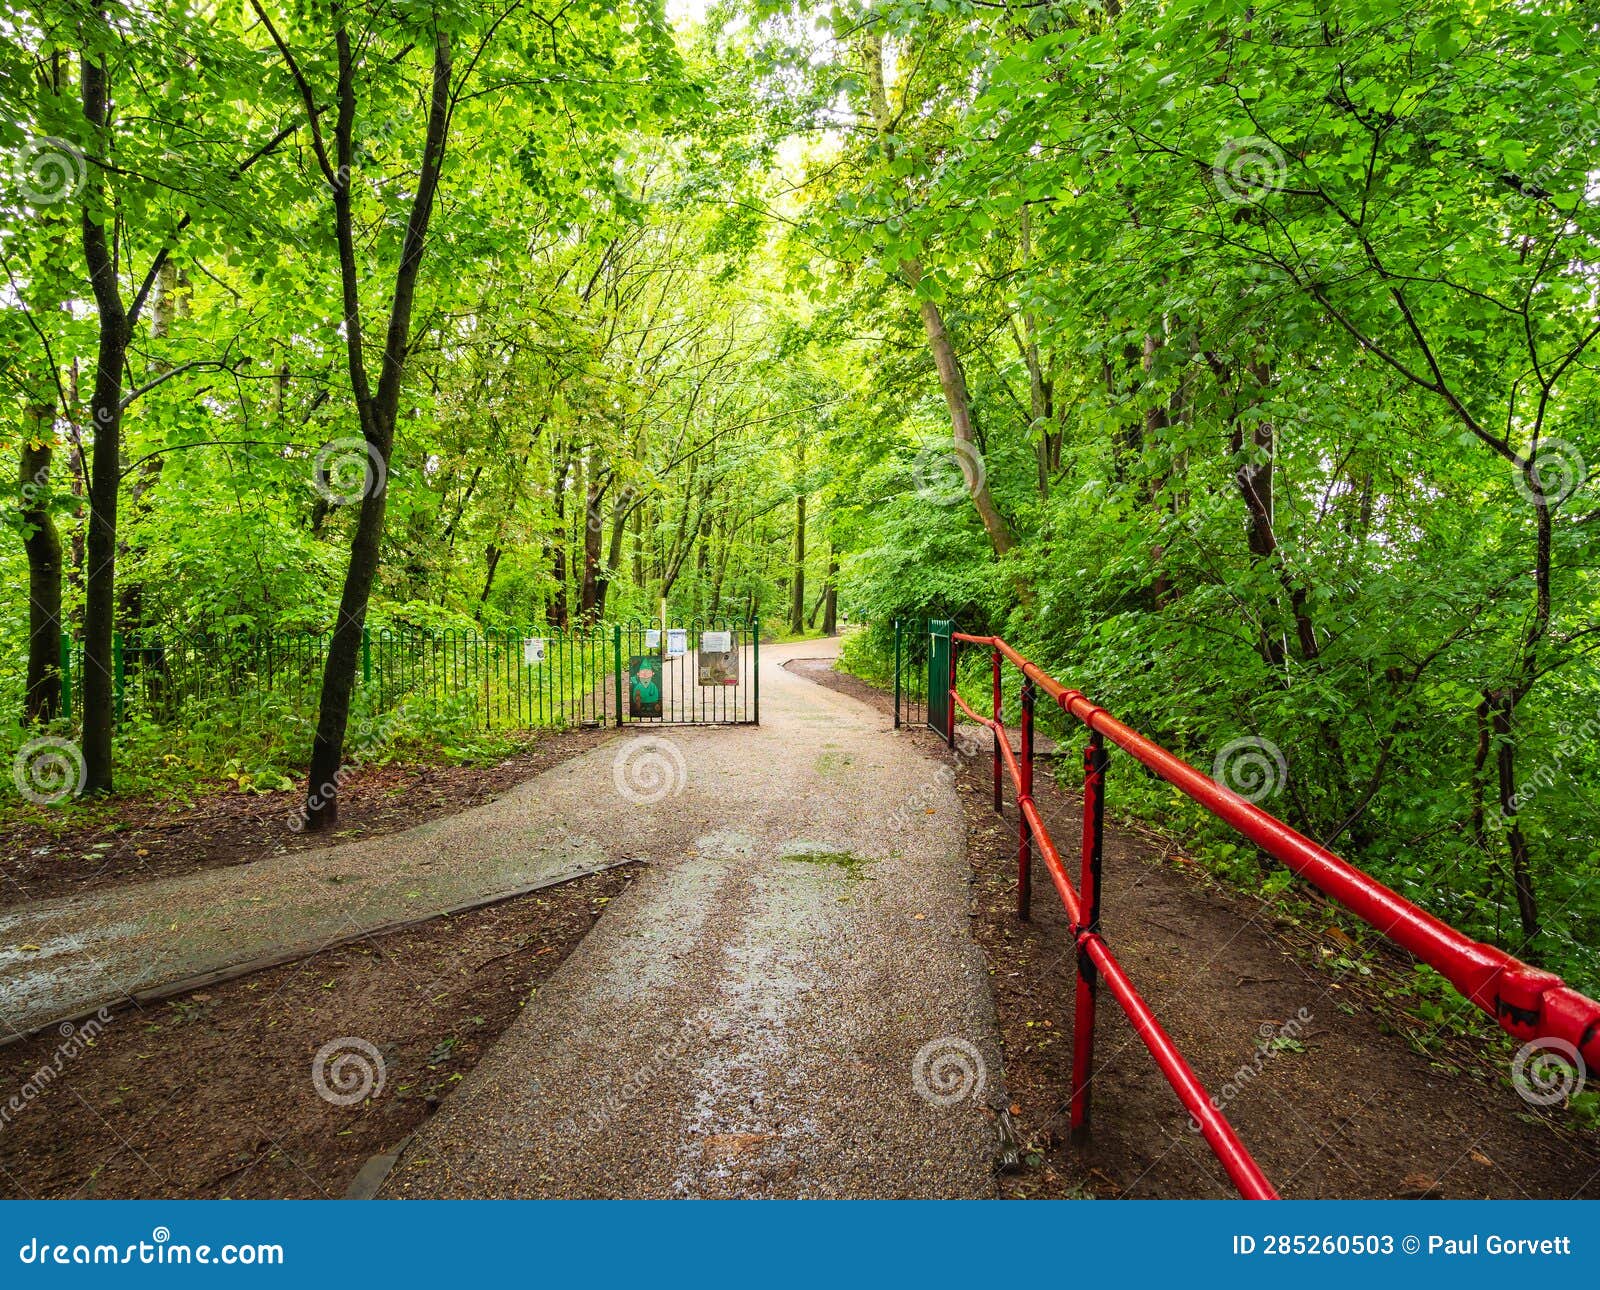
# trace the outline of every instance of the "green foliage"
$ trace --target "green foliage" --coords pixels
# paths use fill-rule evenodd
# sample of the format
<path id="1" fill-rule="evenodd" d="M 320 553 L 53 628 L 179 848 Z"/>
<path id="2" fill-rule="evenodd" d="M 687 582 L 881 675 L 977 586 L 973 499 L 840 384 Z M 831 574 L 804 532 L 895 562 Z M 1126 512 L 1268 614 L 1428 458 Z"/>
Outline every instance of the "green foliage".
<path id="1" fill-rule="evenodd" d="M 1447 920 L 1595 987 L 1600 980 L 1600 795 L 1600 501 L 1593 265 L 1600 262 L 1593 176 L 1600 138 L 1590 17 L 1574 3 L 1330 0 L 1264 9 L 1240 0 L 1132 0 L 1116 8 L 936 0 L 722 3 L 681 31 L 642 3 L 531 6 L 502 17 L 461 4 L 365 8 L 349 186 L 362 311 L 387 302 L 418 172 L 434 38 L 446 33 L 463 74 L 411 329 L 371 627 L 538 631 L 589 617 L 738 615 L 787 631 L 797 575 L 806 631 L 826 580 L 863 631 L 846 645 L 850 666 L 883 677 L 893 619 L 942 617 L 1005 634 L 1051 670 L 1208 772 L 1243 739 L 1266 751 L 1265 805 Z M 349 554 L 362 469 L 327 184 L 299 118 L 300 92 L 266 17 L 317 87 L 334 75 L 332 10 L 278 5 L 228 13 L 157 3 L 84 27 L 80 7 L 51 1 L 16 15 L 0 58 L 0 146 L 54 166 L 65 187 L 0 196 L 0 349 L 6 453 L 50 440 L 50 476 L 17 484 L 0 559 L 0 699 L 19 711 L 28 631 L 23 544 L 44 512 L 64 540 L 66 622 L 82 629 L 85 408 L 99 316 L 84 278 L 81 215 L 114 215 L 123 278 L 152 287 L 129 350 L 119 562 L 119 626 L 170 633 L 329 629 Z M 303 764 L 302 735 L 217 712 L 173 732 L 131 720 L 118 735 L 130 785 L 170 793 L 198 775 L 269 788 Z M 1118 772 L 1115 803 L 1178 826 L 1231 879 L 1293 898 L 1290 880 L 1156 781 Z M 431 711 L 395 747 L 493 755 L 454 715 Z M 106 131 L 82 119 L 78 54 L 103 56 L 118 112 Z"/>

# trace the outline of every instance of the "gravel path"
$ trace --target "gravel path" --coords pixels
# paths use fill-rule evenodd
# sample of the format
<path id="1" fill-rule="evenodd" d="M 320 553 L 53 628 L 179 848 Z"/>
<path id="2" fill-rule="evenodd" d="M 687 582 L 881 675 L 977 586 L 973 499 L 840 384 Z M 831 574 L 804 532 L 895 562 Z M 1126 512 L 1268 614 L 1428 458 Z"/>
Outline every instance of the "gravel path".
<path id="1" fill-rule="evenodd" d="M 962 816 L 948 775 L 870 707 L 783 671 L 786 659 L 829 652 L 829 642 L 762 649 L 762 727 L 669 730 L 627 737 L 536 780 L 542 809 L 651 861 L 649 870 L 612 908 L 403 1155 L 383 1190 L 389 1196 L 648 1197 L 969 1197 L 993 1195 L 1000 1068 L 986 970 L 971 934 Z"/>

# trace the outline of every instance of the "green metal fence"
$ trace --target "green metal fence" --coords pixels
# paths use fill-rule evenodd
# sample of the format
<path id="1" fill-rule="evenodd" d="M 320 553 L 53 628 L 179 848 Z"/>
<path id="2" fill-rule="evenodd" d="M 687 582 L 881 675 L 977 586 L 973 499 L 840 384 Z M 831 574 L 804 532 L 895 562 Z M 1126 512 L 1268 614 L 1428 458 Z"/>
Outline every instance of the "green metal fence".
<path id="1" fill-rule="evenodd" d="M 919 726 L 927 722 L 929 620 L 919 619 L 895 619 L 894 624 L 894 723 L 897 728 L 904 725 Z"/>
<path id="2" fill-rule="evenodd" d="M 543 629 L 466 631 L 387 627 L 364 630 L 358 676 L 357 700 L 374 715 L 403 708 L 490 731 L 547 726 L 591 726 L 609 724 L 745 724 L 759 721 L 759 627 L 753 622 L 692 620 L 682 627 L 643 622 L 607 623 L 562 631 Z M 330 635 L 302 632 L 173 633 L 151 630 L 113 636 L 115 719 L 174 726 L 213 714 L 310 720 L 316 715 Z M 66 714 L 76 718 L 83 647 L 64 645 L 62 663 Z M 646 672 L 657 704 L 640 701 L 652 692 L 633 683 Z"/>

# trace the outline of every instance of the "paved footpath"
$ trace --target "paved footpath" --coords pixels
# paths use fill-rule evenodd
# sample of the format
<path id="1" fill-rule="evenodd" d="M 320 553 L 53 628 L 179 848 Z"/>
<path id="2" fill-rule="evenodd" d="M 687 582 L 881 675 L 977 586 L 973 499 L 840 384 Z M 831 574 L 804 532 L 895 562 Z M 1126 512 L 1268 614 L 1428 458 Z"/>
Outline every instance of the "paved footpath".
<path id="1" fill-rule="evenodd" d="M 543 775 L 482 806 L 396 834 L 176 877 L 120 886 L 100 893 L 37 902 L 0 910 L 0 1036 L 11 1035 L 172 984 L 295 950 L 311 953 L 333 942 L 401 922 L 588 873 L 630 857 L 625 839 L 586 834 L 546 807 Z"/>
<path id="2" fill-rule="evenodd" d="M 550 775 L 545 805 L 650 857 L 650 869 L 617 901 L 459 1090 L 408 1146 L 382 1189 L 387 1196 L 642 1197 L 993 1196 L 999 1064 L 985 964 L 970 934 L 962 815 L 947 778 L 878 712 L 781 669 L 782 660 L 827 652 L 825 642 L 762 649 L 760 728 L 667 730 L 615 742 Z M 615 768 L 624 784 L 665 794 L 655 801 L 626 801 L 612 780 Z"/>

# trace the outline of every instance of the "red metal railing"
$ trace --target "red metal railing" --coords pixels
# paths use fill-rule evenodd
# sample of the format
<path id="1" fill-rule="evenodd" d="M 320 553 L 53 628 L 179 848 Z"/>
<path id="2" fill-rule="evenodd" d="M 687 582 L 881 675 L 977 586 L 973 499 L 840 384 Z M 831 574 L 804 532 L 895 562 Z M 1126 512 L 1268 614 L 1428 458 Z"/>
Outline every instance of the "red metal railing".
<path id="1" fill-rule="evenodd" d="M 1001 809 L 1002 765 L 1013 782 L 1018 804 L 1018 917 L 1030 917 L 1032 858 L 1036 848 L 1066 910 L 1077 949 L 1078 974 L 1070 1114 L 1073 1140 L 1080 1141 L 1088 1134 L 1097 988 L 1101 976 L 1237 1188 L 1245 1198 L 1276 1199 L 1276 1193 L 1140 997 L 1100 935 L 1101 864 L 1107 739 L 1357 916 L 1445 976 L 1460 993 L 1515 1037 L 1567 1045 L 1589 1066 L 1600 1064 L 1600 1004 L 1567 986 L 1558 976 L 1531 966 L 1494 947 L 1475 942 L 1117 720 L 1078 691 L 1064 687 L 999 638 L 952 632 L 950 700 L 994 736 L 994 806 Z M 1033 801 L 1034 708 L 1038 691 L 1087 728 L 1080 880 L 1076 889 Z M 955 691 L 957 641 L 990 648 L 993 661 L 993 717 L 979 716 Z M 1002 660 L 1009 661 L 1021 671 L 1020 759 L 1001 720 Z"/>

